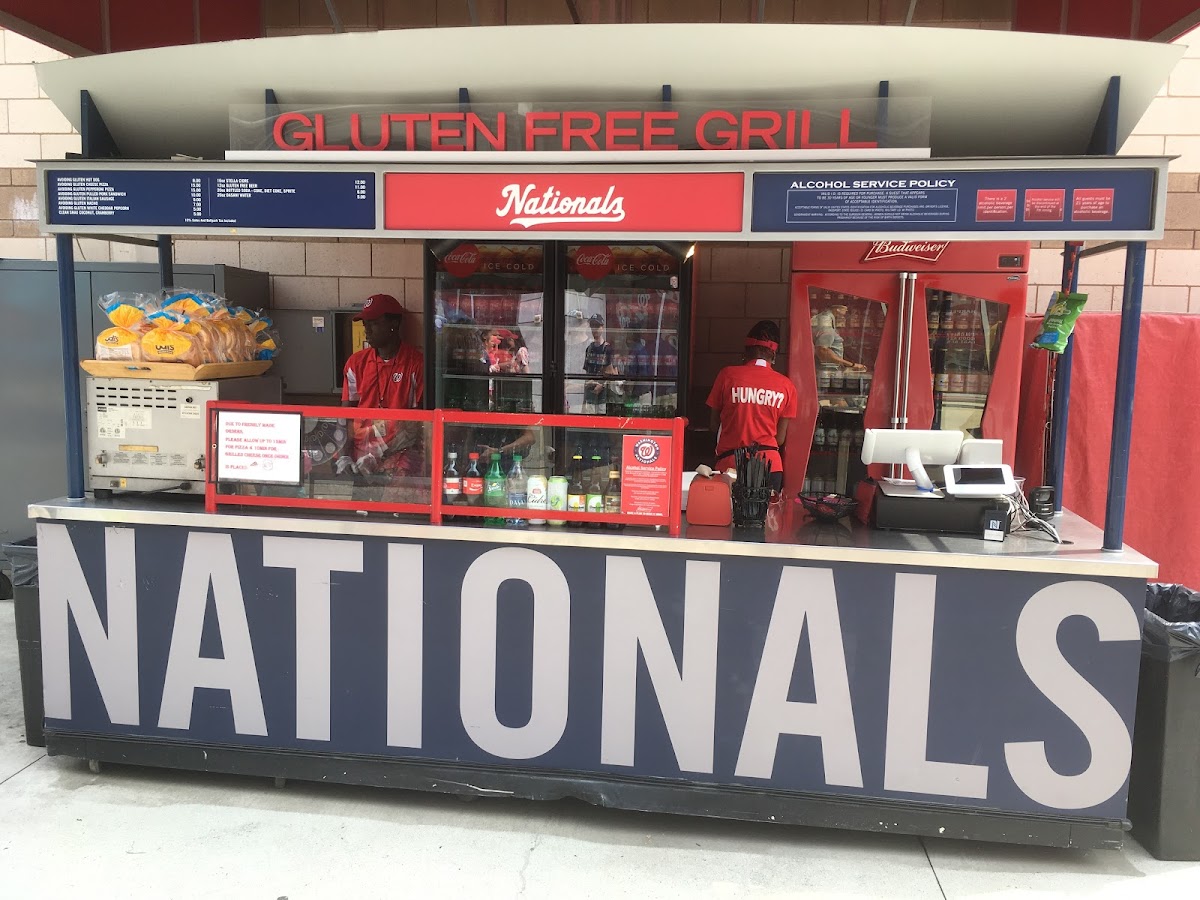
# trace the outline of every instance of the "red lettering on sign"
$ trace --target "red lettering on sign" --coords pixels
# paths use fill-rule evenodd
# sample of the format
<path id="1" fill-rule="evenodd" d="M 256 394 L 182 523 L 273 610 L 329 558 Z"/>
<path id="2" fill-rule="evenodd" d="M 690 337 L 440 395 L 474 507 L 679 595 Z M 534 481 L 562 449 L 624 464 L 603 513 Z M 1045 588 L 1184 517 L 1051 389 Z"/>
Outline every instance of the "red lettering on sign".
<path id="1" fill-rule="evenodd" d="M 506 149 L 506 113 L 500 111 L 496 115 L 496 129 L 494 133 L 490 131 L 478 114 L 469 112 L 466 115 L 466 150 L 476 150 L 480 137 L 487 144 L 489 149 L 502 151 Z"/>
<path id="2" fill-rule="evenodd" d="M 675 142 L 660 144 L 653 143 L 656 137 L 674 138 L 676 133 L 676 123 L 679 117 L 678 113 L 673 111 L 659 111 L 646 113 L 642 149 L 647 150 L 677 150 L 679 145 Z M 664 124 L 656 124 L 660 121 Z"/>
<path id="3" fill-rule="evenodd" d="M 464 130 L 462 126 L 465 120 L 463 113 L 433 113 L 430 118 L 431 126 L 430 132 L 431 136 L 430 149 L 434 151 L 444 150 L 453 151 L 461 151 L 465 149 L 463 143 L 448 143 L 456 138 L 460 142 L 464 137 Z M 460 126 L 455 129 L 454 125 Z"/>
<path id="4" fill-rule="evenodd" d="M 276 118 L 273 128 L 273 139 L 278 148 L 286 150 L 313 150 L 313 136 L 310 131 L 297 129 L 287 132 L 287 126 L 292 124 L 301 125 L 306 129 L 311 129 L 313 124 L 309 117 L 301 113 L 285 113 Z"/>
<path id="5" fill-rule="evenodd" d="M 416 150 L 416 123 L 430 120 L 429 114 L 407 113 L 409 114 L 391 114 L 389 118 L 393 122 L 399 123 L 403 126 L 404 144 L 404 150 Z"/>
<path id="6" fill-rule="evenodd" d="M 724 150 L 735 149 L 737 142 L 737 119 L 732 113 L 722 110 L 711 110 L 700 116 L 696 128 L 696 141 L 703 150 Z M 713 121 L 720 121 L 732 126 L 734 130 L 720 129 L 713 134 L 720 142 L 710 141 L 707 136 L 707 125 Z"/>
<path id="7" fill-rule="evenodd" d="M 634 111 L 609 111 L 606 115 L 606 135 L 605 150 L 640 149 L 640 144 L 637 140 L 639 130 L 635 127 L 621 127 L 617 124 L 621 121 L 630 121 L 639 122 L 642 118 L 642 113 Z M 617 138 L 634 138 L 633 143 L 619 143 Z"/>
<path id="8" fill-rule="evenodd" d="M 319 114 L 314 116 L 315 144 L 315 149 L 320 150 L 350 150 L 349 144 L 336 144 L 327 142 L 325 136 L 325 117 Z"/>
<path id="9" fill-rule="evenodd" d="M 769 111 L 755 112 L 748 111 L 743 113 L 742 120 L 742 134 L 740 144 L 740 148 L 744 150 L 750 149 L 750 141 L 756 137 L 760 138 L 768 149 L 780 149 L 775 137 L 782 125 L 782 118 L 778 113 Z M 756 120 L 766 122 L 761 126 L 753 125 Z"/>
<path id="10" fill-rule="evenodd" d="M 818 143 L 810 141 L 811 119 L 811 111 L 806 109 L 801 112 L 801 116 L 799 146 L 802 149 L 834 149 L 837 145 L 834 143 Z"/>
<path id="11" fill-rule="evenodd" d="M 350 119 L 350 132 L 351 144 L 357 151 L 381 151 L 386 149 L 390 142 L 390 122 L 387 115 L 380 115 L 380 138 L 378 143 L 374 145 L 367 144 L 363 139 L 361 117 L 359 113 L 352 113 Z"/>
<path id="12" fill-rule="evenodd" d="M 557 112 L 530 112 L 525 115 L 525 150 L 537 150 L 536 142 L 538 137 L 552 137 L 558 132 L 554 125 L 540 125 L 539 122 L 556 122 L 561 118 Z"/>
<path id="13" fill-rule="evenodd" d="M 564 112 L 563 119 L 562 150 L 572 150 L 572 143 L 575 138 L 579 138 L 591 151 L 600 150 L 595 138 L 601 129 L 601 120 L 599 114 L 592 112 Z M 572 123 L 579 121 L 586 124 L 577 126 Z"/>
<path id="14" fill-rule="evenodd" d="M 850 140 L 851 112 L 849 108 L 842 108 L 840 115 L 840 131 L 839 146 L 842 148 L 874 148 L 878 146 L 877 141 L 863 141 L 855 142 Z"/>

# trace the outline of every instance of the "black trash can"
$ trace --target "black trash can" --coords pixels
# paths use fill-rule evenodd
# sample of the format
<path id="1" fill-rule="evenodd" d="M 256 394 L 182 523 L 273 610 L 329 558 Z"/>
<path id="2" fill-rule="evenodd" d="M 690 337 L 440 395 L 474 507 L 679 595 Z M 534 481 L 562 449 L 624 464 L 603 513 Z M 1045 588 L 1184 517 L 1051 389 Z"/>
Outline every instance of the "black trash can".
<path id="1" fill-rule="evenodd" d="M 1128 808 L 1135 838 L 1155 857 L 1162 860 L 1200 861 L 1200 593 L 1179 585 L 1149 584 L 1145 615 Z"/>
<path id="2" fill-rule="evenodd" d="M 38 574 L 36 538 L 29 538 L 20 542 L 4 545 L 2 549 L 12 564 L 13 596 L 19 667 L 25 723 L 26 744 L 43 748 L 45 744 L 43 727 L 44 717 Z"/>

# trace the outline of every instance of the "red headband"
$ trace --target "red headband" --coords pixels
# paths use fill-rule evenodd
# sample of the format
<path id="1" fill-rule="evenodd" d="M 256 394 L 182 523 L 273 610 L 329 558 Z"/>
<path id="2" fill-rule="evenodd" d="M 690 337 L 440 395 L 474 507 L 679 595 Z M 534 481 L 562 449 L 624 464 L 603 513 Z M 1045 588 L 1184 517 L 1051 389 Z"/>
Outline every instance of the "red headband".
<path id="1" fill-rule="evenodd" d="M 750 347 L 755 346 L 767 348 L 773 352 L 777 352 L 779 346 L 777 342 L 749 337 L 745 338 L 745 346 Z"/>

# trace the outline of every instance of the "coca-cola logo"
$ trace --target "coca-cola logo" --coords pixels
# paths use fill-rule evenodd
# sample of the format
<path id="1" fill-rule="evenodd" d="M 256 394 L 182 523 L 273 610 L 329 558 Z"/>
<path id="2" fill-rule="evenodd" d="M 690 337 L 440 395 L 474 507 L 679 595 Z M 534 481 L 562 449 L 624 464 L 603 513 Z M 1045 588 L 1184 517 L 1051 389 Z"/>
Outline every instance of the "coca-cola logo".
<path id="1" fill-rule="evenodd" d="M 578 273 L 587 280 L 599 280 L 610 273 L 613 266 L 614 256 L 611 248 L 604 245 L 580 246 L 575 256 L 575 266 Z"/>
<path id="2" fill-rule="evenodd" d="M 507 219 L 509 224 L 530 228 L 546 224 L 569 223 L 621 222 L 625 218 L 624 197 L 616 193 L 615 185 L 610 185 L 604 195 L 578 196 L 565 195 L 552 184 L 539 193 L 540 185 L 534 184 L 521 185 L 514 183 L 502 187 L 501 194 L 502 205 L 496 207 L 496 216 Z"/>
<path id="3" fill-rule="evenodd" d="M 949 241 L 884 241 L 875 241 L 860 260 L 865 263 L 885 259 L 903 257 L 930 263 L 936 262 L 949 245 Z"/>
<path id="4" fill-rule="evenodd" d="M 469 243 L 465 243 L 460 245 L 443 257 L 443 265 L 447 272 L 457 278 L 465 278 L 475 273 L 480 265 L 481 255 L 476 245 Z"/>

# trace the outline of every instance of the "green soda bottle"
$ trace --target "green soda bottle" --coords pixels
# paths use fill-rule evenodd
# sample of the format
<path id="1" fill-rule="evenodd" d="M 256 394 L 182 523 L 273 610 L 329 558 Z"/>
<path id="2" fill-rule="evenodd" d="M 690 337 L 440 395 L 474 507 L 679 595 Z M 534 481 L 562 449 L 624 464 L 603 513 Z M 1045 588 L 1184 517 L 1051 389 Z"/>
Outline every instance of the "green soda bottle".
<path id="1" fill-rule="evenodd" d="M 484 505 L 488 507 L 507 508 L 508 504 L 506 477 L 501 469 L 501 454 L 493 453 L 488 471 L 485 477 L 484 486 Z M 503 527 L 505 523 L 504 517 L 487 517 L 484 521 L 485 525 L 495 527 Z"/>

